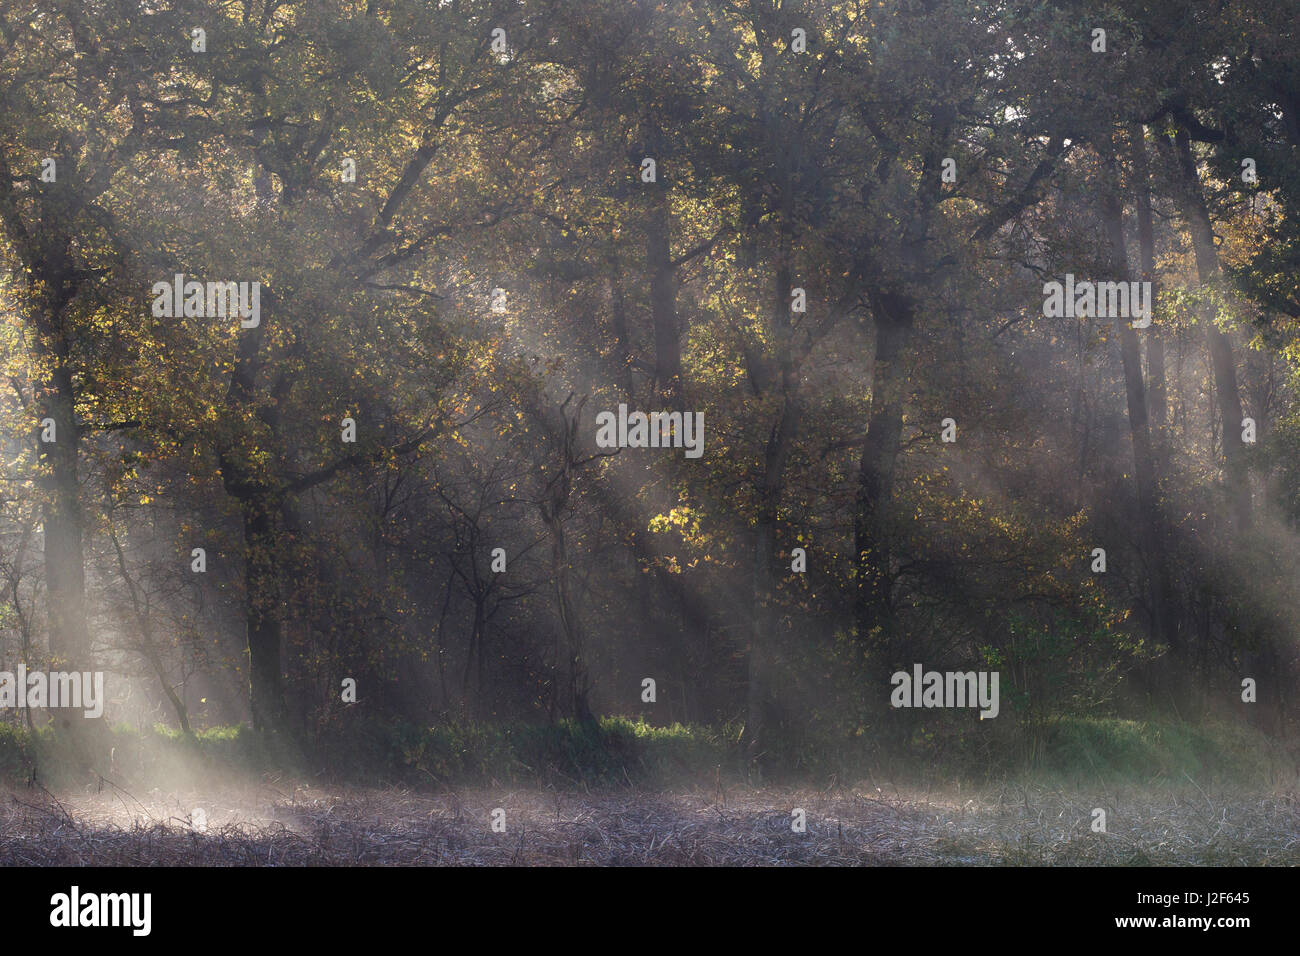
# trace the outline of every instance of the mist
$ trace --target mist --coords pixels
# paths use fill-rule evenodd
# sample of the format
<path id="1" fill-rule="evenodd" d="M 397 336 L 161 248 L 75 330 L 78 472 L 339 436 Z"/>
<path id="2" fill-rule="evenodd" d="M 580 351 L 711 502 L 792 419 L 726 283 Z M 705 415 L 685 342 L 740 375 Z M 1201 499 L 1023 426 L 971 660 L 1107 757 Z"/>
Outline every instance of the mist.
<path id="1" fill-rule="evenodd" d="M 1300 102 L 1291 3 L 1106 6 L 1033 2 L 424 2 L 26 6 L 0 2 L 0 788 L 0 862 L 30 865 L 666 865 L 1295 865 L 1300 545 Z"/>

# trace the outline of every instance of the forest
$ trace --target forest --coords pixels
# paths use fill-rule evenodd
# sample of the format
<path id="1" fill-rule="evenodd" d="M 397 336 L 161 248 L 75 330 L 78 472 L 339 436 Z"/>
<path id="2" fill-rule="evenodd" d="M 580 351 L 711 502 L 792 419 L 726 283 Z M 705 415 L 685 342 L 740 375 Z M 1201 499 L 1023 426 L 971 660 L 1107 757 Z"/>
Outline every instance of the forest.
<path id="1" fill-rule="evenodd" d="M 0 785 L 18 795 L 0 810 L 0 862 L 142 862 L 141 832 L 158 832 L 158 860 L 353 862 L 1171 862 L 1300 863 L 1300 698 L 1300 38 L 1297 0 L 0 0 Z M 497 838 L 517 819 L 560 820 L 565 799 L 606 821 L 600 835 L 540 830 L 536 848 Z M 343 849 L 327 809 L 389 821 Z M 399 840 L 403 819 L 437 818 L 437 853 Z M 1147 837 L 1164 813 L 1180 837 Z"/>

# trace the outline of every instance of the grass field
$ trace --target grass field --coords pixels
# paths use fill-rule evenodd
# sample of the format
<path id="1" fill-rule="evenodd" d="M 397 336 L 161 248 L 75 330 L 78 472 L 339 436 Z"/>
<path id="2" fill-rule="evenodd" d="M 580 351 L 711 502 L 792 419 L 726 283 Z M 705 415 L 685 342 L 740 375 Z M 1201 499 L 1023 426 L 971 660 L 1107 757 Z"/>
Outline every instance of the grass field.
<path id="1" fill-rule="evenodd" d="M 375 739 L 337 744 L 332 759 L 292 770 L 241 728 L 219 728 L 191 739 L 160 731 L 114 730 L 106 770 L 75 773 L 58 738 L 9 729 L 0 736 L 0 865 L 811 865 L 1300 865 L 1300 787 L 1289 752 L 1238 727 L 1196 727 L 1113 720 L 1065 721 L 1049 734 L 1036 766 L 970 774 L 971 755 L 951 751 L 945 760 L 909 760 L 890 770 L 823 750 L 814 771 L 763 780 L 743 772 L 731 730 L 648 726 L 619 719 L 591 726 L 393 728 Z M 1098 808 L 1105 813 L 1105 833 L 1094 830 Z"/>
<path id="2" fill-rule="evenodd" d="M 115 788 L 57 796 L 33 787 L 0 792 L 0 865 L 788 865 L 1300 865 L 1300 793 L 1294 785 L 1263 791 L 1198 785 L 1072 791 L 1013 783 L 973 791 L 921 791 L 880 783 L 822 789 L 728 786 L 655 792 L 624 787 L 587 791 L 499 788 L 426 793 L 398 788 L 318 787 L 279 779 L 222 788 L 130 794 Z M 1107 833 L 1092 832 L 1093 809 L 1106 810 Z M 805 811 L 806 832 L 792 831 L 794 809 Z M 492 814 L 503 809 L 505 832 L 492 832 Z"/>

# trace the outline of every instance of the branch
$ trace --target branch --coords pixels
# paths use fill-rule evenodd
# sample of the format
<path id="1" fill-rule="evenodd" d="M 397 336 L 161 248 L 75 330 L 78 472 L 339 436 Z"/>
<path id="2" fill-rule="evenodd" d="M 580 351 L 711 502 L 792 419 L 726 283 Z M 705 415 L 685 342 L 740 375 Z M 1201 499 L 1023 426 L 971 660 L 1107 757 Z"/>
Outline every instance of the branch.
<path id="1" fill-rule="evenodd" d="M 78 430 L 101 431 L 113 431 L 130 429 L 143 427 L 143 422 L 136 420 L 130 420 L 119 422 L 83 423 L 78 425 Z"/>
<path id="2" fill-rule="evenodd" d="M 671 260 L 670 265 L 675 269 L 691 260 L 709 252 L 724 236 L 733 231 L 731 227 L 724 224 L 713 237 L 701 243 L 675 260 Z"/>
<path id="3" fill-rule="evenodd" d="M 364 464 L 378 462 L 388 453 L 396 455 L 406 454 L 418 449 L 422 443 L 434 433 L 437 429 L 426 429 L 418 435 L 398 445 L 381 447 L 368 452 L 358 452 L 337 460 L 331 464 L 308 474 L 301 475 L 284 486 L 282 490 L 287 494 L 296 494 L 323 483 L 343 471 L 358 467 Z"/>
<path id="4" fill-rule="evenodd" d="M 1040 183 L 1052 172 L 1060 158 L 1066 154 L 1071 147 L 1065 145 L 1064 138 L 1054 135 L 1049 142 L 1047 157 L 1040 161 L 1017 196 L 994 211 L 989 217 L 972 235 L 972 240 L 981 241 L 990 237 L 1005 224 L 1025 209 L 1038 201 L 1037 191 Z"/>

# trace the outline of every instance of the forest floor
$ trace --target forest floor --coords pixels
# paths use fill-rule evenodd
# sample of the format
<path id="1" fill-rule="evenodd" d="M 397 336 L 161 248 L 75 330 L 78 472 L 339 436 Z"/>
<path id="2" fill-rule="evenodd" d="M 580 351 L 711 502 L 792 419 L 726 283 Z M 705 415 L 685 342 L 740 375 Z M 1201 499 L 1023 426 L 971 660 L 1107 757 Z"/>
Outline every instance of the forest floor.
<path id="1" fill-rule="evenodd" d="M 591 792 L 500 788 L 430 792 L 314 786 L 277 780 L 194 792 L 157 790 L 131 795 L 108 784 L 99 792 L 51 794 L 38 788 L 0 789 L 0 865 L 1212 865 L 1300 865 L 1300 793 L 1294 787 L 1269 790 L 1205 789 L 1194 782 L 1090 791 L 1019 785 L 943 792 L 868 786 L 813 789 L 706 787 L 673 791 L 610 789 Z M 1092 832 L 1094 807 L 1106 810 L 1106 833 Z M 505 833 L 492 831 L 493 811 L 503 809 Z M 805 833 L 791 828 L 796 808 L 805 811 Z"/>

